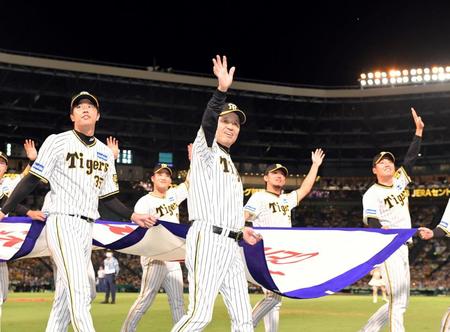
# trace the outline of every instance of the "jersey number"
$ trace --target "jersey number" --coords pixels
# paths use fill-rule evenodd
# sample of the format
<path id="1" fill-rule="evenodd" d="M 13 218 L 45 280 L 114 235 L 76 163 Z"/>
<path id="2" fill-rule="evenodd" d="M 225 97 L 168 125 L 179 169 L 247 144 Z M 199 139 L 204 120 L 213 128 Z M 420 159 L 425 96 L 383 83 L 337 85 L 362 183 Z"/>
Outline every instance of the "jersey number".
<path id="1" fill-rule="evenodd" d="M 95 181 L 95 185 L 97 188 L 101 188 L 101 186 L 104 180 L 103 178 L 97 175 L 94 176 Z"/>

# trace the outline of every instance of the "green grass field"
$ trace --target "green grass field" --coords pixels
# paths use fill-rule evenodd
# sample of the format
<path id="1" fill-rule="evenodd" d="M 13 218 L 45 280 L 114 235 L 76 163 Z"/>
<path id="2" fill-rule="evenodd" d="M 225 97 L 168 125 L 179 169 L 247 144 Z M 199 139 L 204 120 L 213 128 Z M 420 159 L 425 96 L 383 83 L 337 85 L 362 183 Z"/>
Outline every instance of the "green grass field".
<path id="1" fill-rule="evenodd" d="M 383 302 L 375 304 L 371 303 L 371 296 L 355 296 L 335 295 L 313 300 L 298 300 L 284 299 L 281 310 L 280 331 L 356 331 L 360 329 L 370 316 Z M 19 331 L 44 331 L 51 307 L 53 293 L 10 293 L 8 300 L 3 306 L 2 325 L 2 332 Z M 406 328 L 408 332 L 438 331 L 441 318 L 450 303 L 450 297 L 417 297 L 411 297 L 410 305 L 405 316 Z M 100 304 L 104 297 L 104 293 L 99 293 L 92 307 L 92 314 L 97 332 L 104 332 L 119 331 L 122 323 L 131 305 L 137 296 L 137 293 L 118 293 L 116 305 L 106 304 Z M 138 331 L 170 331 L 172 325 L 170 312 L 165 294 L 159 294 L 155 302 L 138 326 Z M 229 318 L 220 295 L 216 302 L 213 320 L 205 331 L 230 331 Z M 263 295 L 251 295 L 251 301 L 253 306 Z M 264 331 L 262 322 L 255 331 L 260 332 Z"/>

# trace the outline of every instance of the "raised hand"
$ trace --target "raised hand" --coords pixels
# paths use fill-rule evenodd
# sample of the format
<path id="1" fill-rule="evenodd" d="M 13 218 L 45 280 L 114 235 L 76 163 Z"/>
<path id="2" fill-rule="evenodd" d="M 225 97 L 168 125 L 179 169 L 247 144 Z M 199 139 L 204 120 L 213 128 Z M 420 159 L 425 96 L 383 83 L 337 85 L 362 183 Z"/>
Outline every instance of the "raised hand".
<path id="1" fill-rule="evenodd" d="M 311 153 L 311 157 L 312 163 L 318 166 L 320 166 L 322 163 L 325 156 L 325 155 L 322 149 L 319 148 L 312 152 Z"/>
<path id="2" fill-rule="evenodd" d="M 213 63 L 213 70 L 214 74 L 218 79 L 218 89 L 223 92 L 226 92 L 231 85 L 233 81 L 234 71 L 235 73 L 235 67 L 231 67 L 229 71 L 228 70 L 227 60 L 226 56 L 221 57 L 217 54 L 215 60 L 214 58 L 212 59 Z"/>
<path id="3" fill-rule="evenodd" d="M 110 135 L 107 139 L 107 145 L 108 147 L 112 152 L 115 160 L 118 160 L 117 159 L 119 155 L 119 141 L 115 138 L 111 136 Z"/>
<path id="4" fill-rule="evenodd" d="M 34 141 L 30 139 L 26 139 L 24 145 L 24 149 L 28 159 L 31 161 L 35 161 L 37 157 L 38 153 L 35 147 L 35 145 Z"/>
<path id="5" fill-rule="evenodd" d="M 414 108 L 411 107 L 411 110 L 414 122 L 415 122 L 416 130 L 416 135 L 418 136 L 422 136 L 422 134 L 424 126 L 424 122 L 423 122 L 421 117 L 417 115 L 417 113 Z"/>
<path id="6" fill-rule="evenodd" d="M 192 152 L 193 144 L 191 143 L 187 145 L 188 157 L 189 161 L 192 161 Z"/>

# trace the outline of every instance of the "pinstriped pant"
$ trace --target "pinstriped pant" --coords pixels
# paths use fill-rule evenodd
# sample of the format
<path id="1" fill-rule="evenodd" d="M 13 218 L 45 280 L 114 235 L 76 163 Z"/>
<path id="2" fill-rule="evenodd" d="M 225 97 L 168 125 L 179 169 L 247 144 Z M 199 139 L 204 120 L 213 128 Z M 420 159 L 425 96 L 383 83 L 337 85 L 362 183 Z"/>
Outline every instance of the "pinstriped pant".
<path id="1" fill-rule="evenodd" d="M 6 301 L 8 293 L 9 284 L 9 280 L 8 267 L 6 262 L 0 262 L 0 332 L 1 332 L 1 327 L 2 307 L 3 303 Z"/>
<path id="2" fill-rule="evenodd" d="M 261 319 L 264 318 L 265 332 L 274 332 L 278 331 L 279 319 L 279 313 L 281 305 L 281 301 L 282 297 L 279 295 L 266 289 L 262 288 L 265 295 L 264 299 L 258 302 L 253 309 L 252 316 L 253 322 L 253 326 L 256 327 Z"/>
<path id="3" fill-rule="evenodd" d="M 61 305 L 67 296 L 67 289 L 64 285 L 61 279 L 61 274 L 59 274 L 56 266 L 53 261 L 53 270 L 55 287 L 54 300 L 53 306 L 49 319 L 47 326 L 52 326 L 53 331 L 67 331 L 70 323 L 70 312 L 68 306 Z M 95 299 L 96 295 L 95 272 L 92 263 L 90 261 L 89 270 L 90 294 L 91 302 Z"/>
<path id="4" fill-rule="evenodd" d="M 388 296 L 389 302 L 378 309 L 361 331 L 368 332 L 372 332 L 379 331 L 386 324 L 388 324 L 388 331 L 393 332 L 401 332 L 405 331 L 404 327 L 403 316 L 409 303 L 410 283 L 410 277 L 408 253 L 408 247 L 404 244 L 386 260 L 380 267 L 382 277 L 386 284 L 386 289 Z"/>
<path id="5" fill-rule="evenodd" d="M 441 322 L 441 328 L 440 332 L 450 332 L 450 306 L 447 311 L 444 315 Z"/>
<path id="6" fill-rule="evenodd" d="M 92 288 L 89 275 L 90 274 L 93 224 L 81 219 L 65 215 L 50 215 L 46 222 L 47 240 L 51 255 L 57 270 L 55 298 L 46 331 L 48 332 L 59 331 L 67 331 L 67 326 L 62 326 L 67 324 L 69 316 L 74 332 L 95 331 L 90 311 L 90 307 L 92 292 Z"/>
<path id="7" fill-rule="evenodd" d="M 201 331 L 208 325 L 212 318 L 213 308 L 218 292 L 221 293 L 231 319 L 232 331 L 254 331 L 251 316 L 251 309 L 248 292 L 248 288 L 239 246 L 234 240 L 224 236 L 212 233 L 212 227 L 195 221 L 188 232 L 186 243 L 186 266 L 188 270 L 189 288 L 189 304 L 188 313 L 173 327 L 172 332 Z"/>
<path id="8" fill-rule="evenodd" d="M 176 262 L 166 262 L 142 257 L 141 261 L 143 269 L 140 293 L 138 297 L 130 309 L 127 317 L 121 329 L 122 332 L 132 332 L 136 331 L 137 325 L 142 317 L 152 304 L 161 287 L 163 288 L 167 294 L 174 324 L 180 320 L 184 313 L 183 284 L 183 278 L 180 264 Z"/>

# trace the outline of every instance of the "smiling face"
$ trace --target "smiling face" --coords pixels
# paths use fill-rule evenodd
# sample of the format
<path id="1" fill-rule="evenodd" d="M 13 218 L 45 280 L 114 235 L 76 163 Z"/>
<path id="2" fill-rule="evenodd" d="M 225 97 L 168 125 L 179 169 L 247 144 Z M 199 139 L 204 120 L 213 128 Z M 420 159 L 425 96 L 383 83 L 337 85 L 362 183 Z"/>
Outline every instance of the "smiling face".
<path id="1" fill-rule="evenodd" d="M 164 193 L 169 189 L 172 183 L 171 175 L 168 169 L 163 168 L 157 172 L 151 177 L 151 181 L 153 182 L 154 188 L 155 190 L 159 192 Z"/>
<path id="2" fill-rule="evenodd" d="M 266 175 L 264 176 L 264 180 L 266 183 L 266 189 L 269 191 L 273 192 L 277 192 L 281 190 L 284 186 L 286 182 L 286 178 L 285 174 L 281 169 L 277 169 L 277 170 L 270 172 Z"/>
<path id="3" fill-rule="evenodd" d="M 93 135 L 93 130 L 94 132 L 96 122 L 99 120 L 100 116 L 98 110 L 92 102 L 88 99 L 81 99 L 78 104 L 74 106 L 70 115 L 72 122 L 74 122 L 74 129 L 85 134 L 90 136 Z"/>
<path id="4" fill-rule="evenodd" d="M 395 171 L 395 165 L 393 161 L 387 158 L 383 158 L 374 166 L 372 170 L 376 177 L 377 177 L 377 181 L 382 184 L 391 185 Z"/>
<path id="5" fill-rule="evenodd" d="M 218 143 L 229 148 L 235 143 L 238 137 L 240 130 L 240 120 L 238 115 L 234 112 L 223 115 L 218 118 L 218 124 L 216 132 L 216 139 Z"/>

